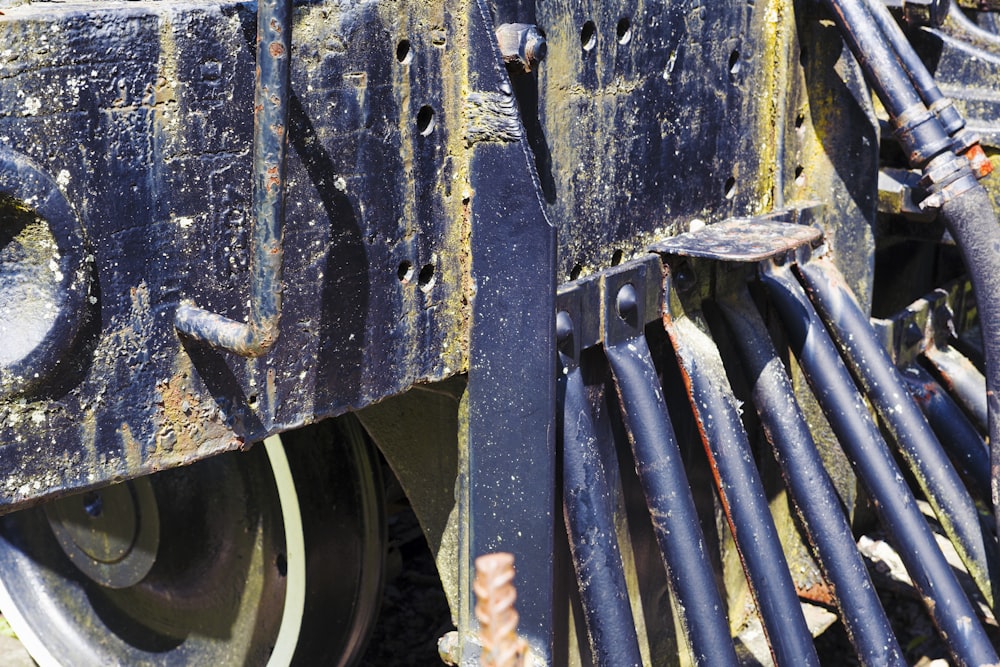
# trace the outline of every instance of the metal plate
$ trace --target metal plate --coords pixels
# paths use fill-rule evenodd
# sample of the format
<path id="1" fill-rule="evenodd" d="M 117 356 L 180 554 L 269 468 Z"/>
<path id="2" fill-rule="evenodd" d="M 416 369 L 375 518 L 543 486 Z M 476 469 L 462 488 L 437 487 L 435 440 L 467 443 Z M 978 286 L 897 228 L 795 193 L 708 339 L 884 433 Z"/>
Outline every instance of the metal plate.
<path id="1" fill-rule="evenodd" d="M 822 237 L 822 231 L 814 227 L 781 222 L 765 221 L 752 218 L 735 218 L 716 224 L 707 226 L 697 231 L 683 234 L 651 246 L 650 250 L 664 254 L 704 258 L 734 262 L 757 262 L 776 256 L 805 245 L 817 243 Z"/>

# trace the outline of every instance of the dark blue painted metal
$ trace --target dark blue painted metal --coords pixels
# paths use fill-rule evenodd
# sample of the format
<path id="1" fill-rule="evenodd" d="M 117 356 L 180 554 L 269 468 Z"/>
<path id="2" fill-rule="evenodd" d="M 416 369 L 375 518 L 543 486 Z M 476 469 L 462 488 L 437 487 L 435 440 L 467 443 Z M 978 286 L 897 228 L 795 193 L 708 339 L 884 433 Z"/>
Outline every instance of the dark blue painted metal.
<path id="1" fill-rule="evenodd" d="M 975 491 L 978 497 L 988 502 L 990 498 L 989 449 L 981 436 L 957 404 L 931 375 L 918 365 L 914 364 L 901 369 L 901 375 L 909 391 L 923 411 L 928 421 L 941 443 L 947 450 L 953 462 Z"/>
<path id="2" fill-rule="evenodd" d="M 825 259 L 800 262 L 796 266 L 811 300 L 830 331 L 846 362 L 891 434 L 942 525 L 987 600 L 993 600 L 988 553 L 975 504 L 924 417 L 905 386 L 899 373 L 836 267 Z"/>
<path id="3" fill-rule="evenodd" d="M 714 474 L 717 488 L 775 661 L 779 665 L 820 665 L 795 589 L 748 440 L 719 354 L 712 339 L 685 313 L 671 311 L 664 320 L 678 360 L 704 447 Z"/>
<path id="4" fill-rule="evenodd" d="M 782 471 L 782 475 L 825 575 L 835 590 L 835 600 L 848 635 L 863 665 L 906 665 L 905 659 L 870 579 L 864 562 L 857 549 L 851 528 L 845 516 L 832 481 L 827 473 L 803 415 L 796 401 L 792 386 L 763 321 L 754 306 L 748 290 L 728 295 L 720 304 L 726 321 L 735 333 L 733 337 L 751 383 L 753 402 Z"/>
<path id="5" fill-rule="evenodd" d="M 634 284 L 639 274 L 625 272 L 625 277 L 608 283 L 605 276 L 604 298 L 605 350 L 614 378 L 624 422 L 669 581 L 696 664 L 714 667 L 738 664 L 723 606 L 715 581 L 702 532 L 659 380 L 643 331 L 646 318 L 644 289 Z M 631 295 L 626 291 L 619 300 L 620 289 L 627 286 L 632 287 Z"/>
<path id="6" fill-rule="evenodd" d="M 902 30 L 890 13 L 884 0 L 867 0 L 867 5 L 875 22 L 896 54 L 922 101 L 938 119 L 946 133 L 955 141 L 955 151 L 966 150 L 979 139 L 970 132 L 962 132 L 966 125 L 965 120 L 955 107 L 951 100 L 943 95 L 926 66 L 913 49 Z"/>
<path id="7" fill-rule="evenodd" d="M 6 148 L 0 148 L 0 209 L 4 211 L 1 249 L 25 232 L 25 228 L 34 224 L 44 226 L 46 232 L 28 230 L 24 243 L 14 243 L 19 249 L 7 252 L 0 270 L 0 330 L 13 338 L 5 342 L 4 359 L 0 373 L 0 398 L 32 394 L 47 383 L 61 385 L 59 375 L 76 375 L 72 369 L 78 361 L 72 358 L 83 325 L 96 318 L 96 298 L 92 290 L 93 261 L 79 217 L 58 186 L 41 167 L 25 156 Z M 30 201 L 31 209 L 17 210 Z M 54 247 L 46 246 L 48 234 Z"/>
<path id="8" fill-rule="evenodd" d="M 962 665 L 996 664 L 998 657 L 977 619 L 976 612 L 958 583 L 917 506 L 916 502 L 840 356 L 815 310 L 788 266 L 770 264 L 761 266 L 760 276 L 783 321 L 791 346 L 822 409 L 859 477 L 872 497 L 881 522 L 889 533 L 915 585 L 926 601 L 929 614 L 941 632 L 955 660 Z"/>
<path id="9" fill-rule="evenodd" d="M 292 0 L 259 0 L 257 14 L 256 69 L 254 100 L 252 249 L 250 263 L 250 313 L 248 322 L 239 322 L 195 306 L 192 301 L 184 301 L 177 307 L 175 325 L 179 331 L 209 345 L 250 357 L 260 356 L 272 348 L 278 337 L 282 294 L 282 266 L 283 254 L 282 229 L 284 220 L 286 156 L 288 139 Z"/>
<path id="10" fill-rule="evenodd" d="M 468 513 L 462 517 L 469 525 L 468 547 L 473 557 L 498 551 L 514 553 L 516 563 L 520 622 L 519 630 L 542 660 L 550 662 L 553 649 L 554 580 L 553 561 L 555 515 L 558 510 L 555 471 L 556 396 L 555 317 L 555 229 L 549 224 L 537 194 L 525 139 L 514 141 L 481 141 L 471 155 L 470 176 L 477 189 L 470 203 L 472 275 L 476 288 L 472 303 L 468 392 Z M 470 84 L 475 89 L 499 93 L 510 88 L 485 4 L 476 1 L 470 9 Z M 470 613 L 475 600 L 466 600 Z"/>
<path id="11" fill-rule="evenodd" d="M 580 338 L 575 332 L 573 317 L 564 309 L 557 314 L 557 333 L 561 371 L 558 375 L 561 398 L 563 505 L 566 527 L 594 664 L 601 667 L 638 666 L 642 664 L 614 520 L 615 501 L 602 460 L 582 372 L 579 364 Z"/>

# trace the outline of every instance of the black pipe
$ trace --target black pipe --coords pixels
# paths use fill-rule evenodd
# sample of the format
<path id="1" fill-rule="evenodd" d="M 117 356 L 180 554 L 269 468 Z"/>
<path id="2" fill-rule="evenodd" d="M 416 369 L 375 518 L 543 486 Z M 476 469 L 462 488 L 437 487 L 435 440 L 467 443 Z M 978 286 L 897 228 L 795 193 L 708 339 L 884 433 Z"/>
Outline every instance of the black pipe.
<path id="1" fill-rule="evenodd" d="M 808 426 L 795 398 L 792 386 L 763 321 L 753 305 L 748 291 L 744 289 L 719 304 L 726 321 L 735 333 L 732 337 L 752 384 L 752 400 L 766 435 L 773 448 L 786 485 L 826 578 L 832 584 L 843 624 L 862 664 L 868 666 L 903 666 L 907 664 L 867 572 L 832 481 L 826 471 Z"/>
<path id="2" fill-rule="evenodd" d="M 693 653 L 695 664 L 707 667 L 739 665 L 710 562 L 691 491 L 683 467 L 681 456 L 667 411 L 657 373 L 644 337 L 639 336 L 616 344 L 606 345 L 605 351 L 613 373 L 621 404 L 623 419 L 663 560 L 682 624 Z"/>
<path id="3" fill-rule="evenodd" d="M 574 355 L 560 351 L 559 355 L 561 372 L 558 376 L 562 421 L 563 510 L 593 662 L 600 667 L 641 666 L 641 658 L 613 516 L 614 501 L 598 448 L 598 439 L 594 426 L 582 372 Z M 573 323 L 568 313 L 562 310 L 557 317 L 557 333 L 561 339 L 572 339 Z"/>
<path id="4" fill-rule="evenodd" d="M 888 448 L 816 311 L 788 266 L 761 266 L 760 277 L 785 326 L 789 341 L 810 386 L 853 467 L 872 498 L 878 515 L 926 604 L 927 610 L 958 665 L 996 665 L 998 657 L 979 622 L 975 611 L 941 552 Z"/>
<path id="5" fill-rule="evenodd" d="M 1000 389 L 1000 290 L 1000 232 L 990 198 L 985 189 L 978 183 L 957 196 L 944 200 L 940 214 L 960 250 L 972 284 L 978 310 L 986 369 L 987 403 L 988 421 L 987 430 L 991 447 L 991 499 L 994 507 L 1000 507 L 1000 398 L 997 393 Z M 1000 512 L 996 512 L 999 534 L 1000 530 Z"/>
<path id="6" fill-rule="evenodd" d="M 190 301 L 181 302 L 175 314 L 175 326 L 180 332 L 204 343 L 248 357 L 259 357 L 273 346 L 278 337 L 282 292 L 282 232 L 285 204 L 285 188 L 292 19 L 292 0 L 259 0 L 257 16 L 256 69 L 254 104 L 253 168 L 252 178 L 253 192 L 252 250 L 250 260 L 250 310 L 248 322 L 236 321 L 199 307 Z"/>
<path id="7" fill-rule="evenodd" d="M 961 409 L 934 378 L 922 368 L 914 364 L 902 369 L 901 374 L 911 394 L 920 406 L 940 441 L 947 449 L 950 457 L 962 475 L 974 490 L 977 496 L 988 502 L 990 498 L 989 449 L 978 432 Z"/>
<path id="8" fill-rule="evenodd" d="M 877 411 L 935 512 L 938 519 L 986 600 L 992 606 L 993 596 L 987 552 L 976 506 L 920 410 L 910 395 L 899 373 L 854 297 L 843 276 L 831 262 L 821 259 L 796 264 L 797 270 L 809 296 L 841 351 L 843 358 Z"/>
<path id="9" fill-rule="evenodd" d="M 913 49 L 902 29 L 895 20 L 882 0 L 868 0 L 868 6 L 873 18 L 896 54 L 924 104 L 938 119 L 947 134 L 958 141 L 957 145 L 953 145 L 954 150 L 959 153 L 978 142 L 978 137 L 969 132 L 958 134 L 966 127 L 966 122 L 951 100 L 942 94 L 933 76 Z"/>
<path id="10" fill-rule="evenodd" d="M 868 8 L 866 0 L 824 0 L 850 49 L 861 66 L 866 78 L 889 113 L 894 125 L 894 133 L 912 164 L 922 166 L 935 156 L 950 149 L 952 142 L 936 117 L 930 113 L 914 88 L 896 53 L 886 42 L 882 32 Z"/>
<path id="11" fill-rule="evenodd" d="M 668 319 L 666 328 L 675 349 L 704 446 L 714 473 L 720 498 L 776 664 L 803 666 L 819 664 L 811 634 L 806 624 L 761 481 L 735 399 L 729 387 L 722 361 L 713 341 L 687 317 Z"/>
<path id="12" fill-rule="evenodd" d="M 1000 293 L 1000 247 L 997 217 L 987 192 L 977 181 L 968 161 L 943 148 L 941 140 L 946 134 L 937 119 L 922 106 L 914 106 L 914 97 L 919 100 L 898 60 L 889 56 L 893 51 L 885 43 L 864 4 L 867 0 L 825 0 L 831 10 L 845 40 L 863 69 L 869 82 L 889 112 L 896 127 L 896 134 L 912 165 L 923 169 L 922 185 L 931 193 L 922 204 L 940 206 L 939 214 L 960 250 L 971 279 L 981 322 L 987 380 L 988 430 L 991 446 L 991 497 L 994 506 L 1000 506 L 1000 400 L 997 395 L 1000 390 L 1000 303 L 996 295 Z M 1000 533 L 1000 513 L 996 514 Z"/>
<path id="13" fill-rule="evenodd" d="M 929 346 L 922 353 L 925 360 L 931 365 L 943 384 L 967 412 L 981 432 L 986 433 L 988 428 L 988 410 L 986 396 L 986 379 L 971 361 L 951 346 L 943 347 Z"/>

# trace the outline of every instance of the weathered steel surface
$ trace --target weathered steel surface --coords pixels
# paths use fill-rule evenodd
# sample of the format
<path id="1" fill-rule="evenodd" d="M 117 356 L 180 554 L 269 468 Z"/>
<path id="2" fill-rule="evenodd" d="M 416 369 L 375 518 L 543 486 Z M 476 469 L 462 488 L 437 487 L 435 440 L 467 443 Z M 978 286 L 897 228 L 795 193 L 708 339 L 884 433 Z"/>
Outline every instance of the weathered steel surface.
<path id="1" fill-rule="evenodd" d="M 238 318 L 245 312 L 253 67 L 253 13 L 238 5 L 91 5 L 6 8 L 0 20 L 0 41 L 13 46 L 0 56 L 0 135 L 5 148 L 28 157 L 55 180 L 79 216 L 94 258 L 93 316 L 56 381 L 4 399 L 0 414 L 4 475 L 0 503 L 7 504 L 56 490 L 139 474 L 245 445 L 266 434 L 372 402 L 420 381 L 446 377 L 467 367 L 468 227 L 465 211 L 476 190 L 466 166 L 471 153 L 463 127 L 462 82 L 452 74 L 465 58 L 464 48 L 442 48 L 441 39 L 464 43 L 463 21 L 445 23 L 444 7 L 412 6 L 398 12 L 370 3 L 350 8 L 303 6 L 295 11 L 290 134 L 284 304 L 281 342 L 264 361 L 247 361 L 180 341 L 172 329 L 172 313 L 180 298 L 193 298 L 206 307 Z M 422 127 L 422 108 L 432 109 L 439 122 Z M 396 58 L 403 38 L 408 43 L 408 58 Z"/>

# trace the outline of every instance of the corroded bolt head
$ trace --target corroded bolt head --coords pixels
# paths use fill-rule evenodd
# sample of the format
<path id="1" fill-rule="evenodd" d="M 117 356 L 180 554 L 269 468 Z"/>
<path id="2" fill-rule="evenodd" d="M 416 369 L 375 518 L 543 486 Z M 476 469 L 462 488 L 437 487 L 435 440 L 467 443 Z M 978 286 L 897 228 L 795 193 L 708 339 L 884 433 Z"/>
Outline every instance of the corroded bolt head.
<path id="1" fill-rule="evenodd" d="M 500 50 L 504 60 L 510 70 L 520 72 L 530 72 L 546 56 L 547 46 L 544 37 L 535 25 L 521 23 L 501 24 L 496 30 L 496 34 Z"/>

